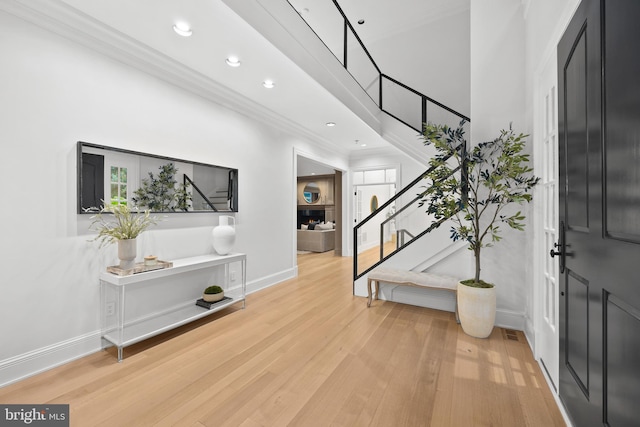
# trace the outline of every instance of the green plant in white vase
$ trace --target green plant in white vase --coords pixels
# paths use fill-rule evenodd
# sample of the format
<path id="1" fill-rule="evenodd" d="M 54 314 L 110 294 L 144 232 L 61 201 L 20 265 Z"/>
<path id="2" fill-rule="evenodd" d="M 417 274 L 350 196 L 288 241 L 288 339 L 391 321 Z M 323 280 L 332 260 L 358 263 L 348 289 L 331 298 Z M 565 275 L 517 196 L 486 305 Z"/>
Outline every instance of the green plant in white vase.
<path id="1" fill-rule="evenodd" d="M 463 329 L 468 332 L 462 314 L 461 293 L 478 292 L 466 288 L 487 288 L 493 291 L 493 318 L 486 336 L 490 335 L 495 317 L 495 294 L 494 285 L 481 280 L 481 258 L 482 248 L 492 246 L 502 239 L 500 226 L 504 224 L 515 230 L 524 230 L 524 215 L 520 212 L 507 211 L 509 206 L 532 201 L 532 188 L 540 181 L 532 174 L 533 170 L 528 164 L 530 156 L 523 152 L 527 135 L 515 133 L 512 129 L 502 130 L 496 139 L 481 143 L 468 150 L 460 148 L 466 146 L 463 120 L 456 129 L 445 126 L 427 124 L 423 135 L 425 145 L 434 145 L 438 154 L 430 161 L 431 171 L 424 176 L 430 183 L 421 195 L 421 204 L 427 206 L 427 212 L 439 220 L 447 218 L 452 222 L 451 237 L 453 241 L 464 240 L 474 255 L 475 265 L 475 278 L 462 281 L 458 289 L 458 305 Z"/>
<path id="2" fill-rule="evenodd" d="M 203 292 L 203 297 L 204 301 L 211 302 L 221 301 L 224 297 L 224 291 L 221 287 L 216 285 L 212 285 L 207 287 Z"/>
<path id="3" fill-rule="evenodd" d="M 125 269 L 133 268 L 136 255 L 136 238 L 151 225 L 155 225 L 160 220 L 156 217 L 151 215 L 149 209 L 140 213 L 136 211 L 132 211 L 127 205 L 122 204 L 118 205 L 105 205 L 96 215 L 92 216 L 92 222 L 89 228 L 98 232 L 98 235 L 92 240 L 100 242 L 100 247 L 113 243 L 118 242 L 118 256 L 120 260 L 120 268 Z"/>

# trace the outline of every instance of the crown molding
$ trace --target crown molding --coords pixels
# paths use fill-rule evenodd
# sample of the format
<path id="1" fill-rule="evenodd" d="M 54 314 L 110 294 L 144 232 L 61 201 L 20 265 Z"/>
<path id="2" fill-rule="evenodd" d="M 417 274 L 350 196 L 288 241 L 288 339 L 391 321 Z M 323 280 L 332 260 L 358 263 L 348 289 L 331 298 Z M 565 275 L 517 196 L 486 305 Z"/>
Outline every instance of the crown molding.
<path id="1" fill-rule="evenodd" d="M 339 145 L 315 133 L 293 121 L 265 107 L 195 70 L 107 25 L 59 0 L 0 0 L 0 10 L 15 16 L 39 27 L 145 73 L 155 77 L 214 103 L 246 116 L 282 130 L 320 143 L 333 152 L 347 156 L 349 152 Z"/>

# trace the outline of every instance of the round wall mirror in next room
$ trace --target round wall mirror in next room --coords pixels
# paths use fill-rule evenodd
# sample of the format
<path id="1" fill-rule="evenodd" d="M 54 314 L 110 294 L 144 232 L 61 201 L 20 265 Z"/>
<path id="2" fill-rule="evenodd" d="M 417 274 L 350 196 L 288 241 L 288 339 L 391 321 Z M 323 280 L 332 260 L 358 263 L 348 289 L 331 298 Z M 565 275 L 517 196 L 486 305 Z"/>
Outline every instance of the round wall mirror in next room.
<path id="1" fill-rule="evenodd" d="M 307 204 L 311 204 L 316 203 L 320 200 L 320 189 L 317 183 L 311 182 L 305 185 L 303 192 L 303 196 Z"/>

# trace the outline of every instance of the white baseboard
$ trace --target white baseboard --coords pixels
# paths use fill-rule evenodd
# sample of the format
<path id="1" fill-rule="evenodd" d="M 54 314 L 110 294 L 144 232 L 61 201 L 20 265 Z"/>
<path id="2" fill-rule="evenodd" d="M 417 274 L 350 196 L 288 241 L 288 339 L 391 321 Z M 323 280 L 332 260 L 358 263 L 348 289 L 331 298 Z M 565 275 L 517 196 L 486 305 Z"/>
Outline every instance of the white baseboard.
<path id="1" fill-rule="evenodd" d="M 28 352 L 11 358 L 0 361 L 0 387 L 5 386 L 64 364 L 101 350 L 101 331 L 95 331 L 90 333 Z"/>
<path id="2" fill-rule="evenodd" d="M 281 271 L 275 274 L 263 277 L 257 280 L 248 283 L 246 293 L 250 294 L 277 284 L 290 279 L 297 277 L 298 273 L 298 269 L 296 265 L 294 268 Z"/>
<path id="3" fill-rule="evenodd" d="M 537 362 L 540 368 L 551 393 L 552 394 L 557 405 L 562 415 L 567 427 L 574 427 L 569 416 L 560 398 L 558 393 L 555 389 L 551 380 L 547 373 L 547 371 L 541 361 L 537 359 Z"/>
<path id="4" fill-rule="evenodd" d="M 498 308 L 496 312 L 496 317 L 495 326 L 522 331 L 524 330 L 525 322 L 525 317 L 524 313 L 520 312 L 516 312 L 509 310 L 502 309 Z"/>
<path id="5" fill-rule="evenodd" d="M 0 388 L 56 367 L 99 351 L 103 348 L 100 330 L 76 337 L 44 347 L 0 361 Z M 261 290 L 297 276 L 297 266 L 272 275 L 267 276 L 247 284 L 247 294 Z"/>
<path id="6" fill-rule="evenodd" d="M 442 290 L 404 286 L 381 284 L 379 299 L 429 308 L 452 312 L 455 312 L 455 296 L 453 292 Z M 524 331 L 525 319 L 524 313 L 501 309 L 497 309 L 495 325 L 499 327 Z"/>

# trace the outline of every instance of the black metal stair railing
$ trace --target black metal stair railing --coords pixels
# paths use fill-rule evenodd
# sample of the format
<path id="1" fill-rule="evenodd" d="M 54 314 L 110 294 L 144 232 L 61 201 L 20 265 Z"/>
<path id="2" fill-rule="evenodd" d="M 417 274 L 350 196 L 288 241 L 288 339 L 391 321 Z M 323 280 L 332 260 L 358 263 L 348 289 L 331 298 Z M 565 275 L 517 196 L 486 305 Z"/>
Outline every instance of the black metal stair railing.
<path id="1" fill-rule="evenodd" d="M 349 20 L 336 0 L 314 3 L 314 9 L 317 13 L 313 15 L 298 12 L 301 17 L 309 26 L 360 86 L 382 111 L 418 132 L 422 132 L 423 124 L 429 122 L 456 127 L 462 118 L 469 123 L 469 118 L 453 109 L 429 97 L 382 72 L 360 38 Z M 321 16 L 324 22 L 313 22 L 314 16 Z M 288 0 L 289 4 L 296 10 L 296 0 Z M 338 27 L 343 32 L 336 34 Z"/>
<path id="2" fill-rule="evenodd" d="M 183 182 L 186 186 L 188 184 L 192 186 L 192 187 L 202 199 L 203 203 L 205 203 L 212 210 L 216 212 L 218 211 L 218 210 L 210 200 L 197 186 L 194 181 L 185 174 L 183 174 Z"/>
<path id="3" fill-rule="evenodd" d="M 425 123 L 433 123 L 456 128 L 461 120 L 470 124 L 470 119 L 464 115 L 391 77 L 381 71 L 336 0 L 314 2 L 314 15 L 301 13 L 295 6 L 296 0 L 288 0 L 289 3 L 367 94 L 383 112 L 419 133 L 423 132 Z M 431 217 L 423 210 L 418 208 L 424 189 L 425 176 L 432 169 L 428 169 L 353 228 L 354 252 L 354 281 L 442 224 L 447 218 L 437 220 Z M 466 195 L 466 178 L 464 168 L 454 167 L 452 173 L 461 172 L 462 192 L 463 202 Z M 312 22 L 315 16 L 323 18 L 324 22 Z M 461 146 L 460 150 L 466 150 L 466 146 Z M 377 237 L 368 240 L 369 235 Z M 334 29 L 341 29 L 341 34 Z"/>
<path id="4" fill-rule="evenodd" d="M 354 281 L 361 277 L 411 244 L 440 226 L 449 218 L 437 219 L 426 213 L 426 209 L 421 209 L 423 196 L 427 188 L 425 178 L 436 166 L 429 168 L 354 227 L 353 232 L 354 249 L 353 254 L 353 267 Z M 450 175 L 460 172 L 463 185 L 461 190 L 462 202 L 465 203 L 466 193 L 466 174 L 463 166 L 452 166 L 451 172 L 440 179 L 447 179 Z M 463 158 L 465 157 L 466 145 L 461 145 L 459 149 Z M 376 239 L 368 240 L 368 234 L 375 235 Z M 451 155 L 442 158 L 444 162 L 451 159 Z M 405 236 L 411 237 L 405 241 Z"/>

